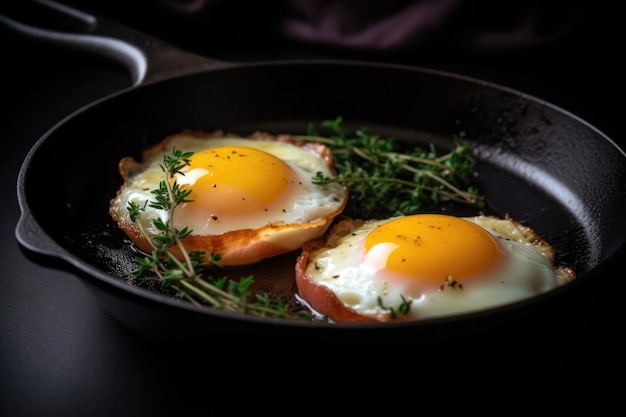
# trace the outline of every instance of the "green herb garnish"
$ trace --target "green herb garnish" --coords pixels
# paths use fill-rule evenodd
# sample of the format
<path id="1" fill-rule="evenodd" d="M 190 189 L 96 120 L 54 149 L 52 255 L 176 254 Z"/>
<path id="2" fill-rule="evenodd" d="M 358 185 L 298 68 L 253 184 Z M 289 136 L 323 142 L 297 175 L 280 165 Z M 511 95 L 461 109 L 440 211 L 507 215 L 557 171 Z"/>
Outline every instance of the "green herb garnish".
<path id="1" fill-rule="evenodd" d="M 306 136 L 297 136 L 302 140 L 324 143 L 331 149 L 335 166 L 338 174 L 329 178 L 318 171 L 313 181 L 322 186 L 335 182 L 345 185 L 350 192 L 351 197 L 348 211 L 351 216 L 368 219 L 411 214 L 416 213 L 423 205 L 447 202 L 454 202 L 482 208 L 485 200 L 471 183 L 475 162 L 469 145 L 458 137 L 454 137 L 455 148 L 442 155 L 438 155 L 433 145 L 426 150 L 416 147 L 412 149 L 400 149 L 394 138 L 385 138 L 375 135 L 366 128 L 359 129 L 352 134 L 342 127 L 342 116 L 335 119 L 322 122 L 322 127 L 330 129 L 331 133 L 329 137 L 319 136 L 311 123 Z"/>
<path id="2" fill-rule="evenodd" d="M 417 147 L 410 149 L 400 148 L 393 138 L 382 138 L 363 127 L 351 133 L 342 126 L 342 116 L 332 120 L 323 121 L 321 126 L 332 133 L 326 137 L 318 135 L 311 123 L 305 136 L 296 136 L 301 140 L 323 143 L 331 149 L 337 176 L 328 177 L 319 172 L 312 178 L 313 182 L 323 187 L 331 183 L 339 183 L 347 186 L 351 197 L 344 214 L 365 219 L 414 214 L 424 205 L 448 202 L 464 204 L 484 208 L 484 199 L 471 183 L 475 162 L 469 145 L 460 138 L 454 137 L 455 148 L 440 156 L 432 144 L 425 150 Z M 185 152 L 174 148 L 171 155 L 165 155 L 161 167 L 165 178 L 152 193 L 155 198 L 140 205 L 130 202 L 128 207 L 130 218 L 150 241 L 153 249 L 151 255 L 135 259 L 137 267 L 132 276 L 140 283 L 156 282 L 173 291 L 175 296 L 199 306 L 208 305 L 214 308 L 262 316 L 311 319 L 311 313 L 304 308 L 296 309 L 283 299 L 273 299 L 268 293 L 256 294 L 250 289 L 254 281 L 253 276 L 245 276 L 236 281 L 223 277 L 203 276 L 207 271 L 221 267 L 219 254 L 208 254 L 204 251 L 187 251 L 181 240 L 192 232 L 187 227 L 178 230 L 172 226 L 175 206 L 189 201 L 190 189 L 181 189 L 174 178 L 188 164 L 193 152 Z M 152 220 L 160 234 L 150 237 L 137 220 L 147 206 L 169 212 L 169 219 L 166 223 L 160 219 Z M 383 306 L 380 297 L 378 301 L 380 307 L 389 312 L 393 319 L 410 311 L 411 301 L 402 297 L 397 307 Z M 183 255 L 184 260 L 180 261 L 168 251 L 175 245 Z"/>
<path id="3" fill-rule="evenodd" d="M 304 309 L 295 311 L 285 300 L 272 298 L 269 294 L 255 294 L 250 290 L 254 280 L 252 276 L 241 277 L 237 282 L 225 276 L 220 278 L 202 275 L 211 268 L 219 268 L 220 255 L 211 253 L 208 257 L 206 251 L 187 251 L 181 240 L 190 234 L 191 230 L 187 228 L 179 229 L 173 227 L 174 208 L 178 205 L 189 201 L 190 189 L 181 189 L 173 178 L 188 164 L 193 152 L 185 152 L 174 148 L 171 155 L 165 155 L 160 166 L 166 177 L 160 182 L 159 188 L 151 191 L 155 198 L 140 205 L 131 201 L 128 206 L 130 218 L 150 241 L 153 249 L 151 255 L 143 258 L 136 258 L 137 268 L 132 275 L 139 283 L 158 282 L 167 288 L 174 290 L 176 297 L 186 300 L 198 306 L 207 305 L 217 309 L 263 316 L 310 319 L 310 313 Z M 147 206 L 169 212 L 169 219 L 166 223 L 159 219 L 152 220 L 154 225 L 161 233 L 151 237 L 146 233 L 138 219 Z M 167 250 L 174 246 L 178 247 L 185 258 L 183 262 L 179 260 Z"/>
<path id="4" fill-rule="evenodd" d="M 412 300 L 408 300 L 401 294 L 401 301 L 397 307 L 389 307 L 384 305 L 380 296 L 377 298 L 377 302 L 378 306 L 384 310 L 389 312 L 391 318 L 394 319 L 399 315 L 405 315 L 409 314 L 412 302 Z"/>

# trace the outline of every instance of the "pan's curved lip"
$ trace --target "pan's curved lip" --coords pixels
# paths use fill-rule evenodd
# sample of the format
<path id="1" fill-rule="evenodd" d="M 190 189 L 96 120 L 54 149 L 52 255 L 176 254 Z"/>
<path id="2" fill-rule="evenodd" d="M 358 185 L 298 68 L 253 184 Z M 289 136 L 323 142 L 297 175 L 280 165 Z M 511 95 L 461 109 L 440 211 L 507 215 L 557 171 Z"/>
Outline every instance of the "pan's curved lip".
<path id="1" fill-rule="evenodd" d="M 154 302 L 160 307 L 168 307 L 184 310 L 198 316 L 218 320 L 226 320 L 234 322 L 243 322 L 265 327 L 270 327 L 309 329 L 317 329 L 327 331 L 347 331 L 364 332 L 381 330 L 406 329 L 414 329 L 454 324 L 469 323 L 509 312 L 517 312 L 523 309 L 528 309 L 545 302 L 577 285 L 582 283 L 576 280 L 542 293 L 536 294 L 520 300 L 477 310 L 412 320 L 401 320 L 381 322 L 328 322 L 321 319 L 314 320 L 281 318 L 265 316 L 255 316 L 242 313 L 225 311 L 205 306 L 200 306 L 146 289 L 130 285 L 125 280 L 112 276 L 105 272 L 86 264 L 72 254 L 66 253 L 63 259 L 73 267 L 87 275 L 89 279 L 94 279 L 121 290 L 128 295 L 139 297 L 142 301 Z"/>
<path id="2" fill-rule="evenodd" d="M 582 124 L 591 129 L 619 151 L 626 158 L 626 149 L 622 148 L 618 143 L 594 125 L 581 117 L 561 106 L 514 88 L 501 84 L 468 75 L 440 69 L 396 63 L 357 60 L 330 58 L 306 58 L 304 59 L 282 59 L 263 61 L 237 62 L 221 62 L 222 65 L 214 66 L 209 68 L 197 67 L 195 71 L 183 74 L 183 78 L 187 76 L 200 76 L 205 73 L 209 73 L 239 69 L 275 66 L 339 66 L 364 67 L 414 72 L 455 79 L 505 92 L 552 109 Z M 129 89 L 139 89 L 155 84 L 181 78 L 180 74 L 135 86 Z"/>
<path id="3" fill-rule="evenodd" d="M 56 130 L 81 113 L 85 112 L 103 102 L 134 91 L 176 79 L 229 70 L 236 68 L 242 69 L 275 66 L 336 66 L 367 67 L 424 73 L 446 78 L 454 78 L 506 92 L 549 107 L 582 124 L 592 130 L 613 147 L 626 159 L 626 153 L 616 142 L 590 123 L 565 109 L 549 102 L 509 87 L 460 74 L 434 69 L 396 64 L 361 61 L 329 59 L 301 59 L 239 63 L 232 63 L 207 71 L 201 70 L 179 76 L 175 76 L 143 84 L 134 85 L 94 101 L 80 108 L 63 118 L 36 141 L 27 154 L 19 170 L 17 181 L 17 198 L 21 213 L 15 229 L 16 238 L 21 245 L 34 252 L 62 259 L 73 267 L 107 284 L 144 299 L 203 315 L 268 325 L 291 327 L 321 327 L 331 329 L 362 329 L 415 327 L 463 321 L 492 315 L 497 312 L 508 311 L 536 303 L 578 284 L 579 280 L 517 302 L 478 311 L 419 320 L 378 323 L 327 323 L 320 321 L 294 320 L 266 317 L 256 317 L 195 306 L 145 289 L 132 286 L 122 280 L 90 266 L 55 242 L 53 238 L 45 233 L 33 216 L 27 201 L 24 184 L 31 161 L 42 145 Z M 38 229 L 38 239 L 47 242 L 47 248 L 34 243 L 26 237 L 33 229 Z M 623 243 L 616 253 L 626 246 Z M 609 254 L 609 258 L 615 254 Z"/>

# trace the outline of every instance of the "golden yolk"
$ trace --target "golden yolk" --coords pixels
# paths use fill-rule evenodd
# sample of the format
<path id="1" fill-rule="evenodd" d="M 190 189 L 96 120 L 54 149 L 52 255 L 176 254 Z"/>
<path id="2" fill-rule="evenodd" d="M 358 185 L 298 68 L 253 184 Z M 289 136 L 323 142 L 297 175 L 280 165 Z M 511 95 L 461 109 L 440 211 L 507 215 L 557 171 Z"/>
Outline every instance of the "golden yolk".
<path id="1" fill-rule="evenodd" d="M 489 232 L 474 223 L 453 216 L 432 214 L 418 214 L 393 220 L 369 233 L 364 242 L 365 255 L 363 262 L 364 266 L 388 278 L 395 278 L 405 281 L 409 276 L 413 286 L 417 285 L 420 290 L 436 288 L 447 282 L 463 285 L 480 278 L 498 266 L 504 257 L 505 253 L 496 240 Z"/>
<path id="2" fill-rule="evenodd" d="M 176 178 L 181 188 L 191 187 L 192 191 L 188 198 L 194 202 L 186 204 L 188 207 L 197 206 L 207 209 L 211 216 L 218 216 L 222 214 L 239 215 L 268 211 L 272 205 L 281 204 L 281 199 L 288 187 L 293 186 L 297 181 L 297 175 L 284 161 L 269 153 L 258 149 L 239 146 L 226 146 L 194 153 L 190 158 L 189 166 L 181 171 L 184 175 Z"/>

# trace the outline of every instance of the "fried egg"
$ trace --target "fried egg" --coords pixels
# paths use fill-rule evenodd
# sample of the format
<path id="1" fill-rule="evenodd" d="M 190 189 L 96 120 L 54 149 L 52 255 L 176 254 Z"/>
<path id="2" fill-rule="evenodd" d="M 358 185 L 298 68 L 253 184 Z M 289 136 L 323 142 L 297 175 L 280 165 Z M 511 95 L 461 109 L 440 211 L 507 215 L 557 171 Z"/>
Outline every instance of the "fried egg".
<path id="1" fill-rule="evenodd" d="M 554 249 L 531 229 L 511 219 L 489 216 L 459 217 L 443 214 L 417 214 L 382 220 L 361 220 L 345 219 L 338 222 L 324 238 L 307 243 L 297 261 L 296 280 L 299 297 L 317 313 L 334 321 L 385 321 L 394 319 L 420 319 L 465 313 L 498 306 L 522 300 L 550 290 L 573 280 L 576 276 L 572 268 L 554 265 Z"/>
<path id="2" fill-rule="evenodd" d="M 160 233 L 153 223 L 159 217 L 164 223 L 169 222 L 178 229 L 191 228 L 191 234 L 182 240 L 187 251 L 198 250 L 221 255 L 220 265 L 227 266 L 252 264 L 266 258 L 299 249 L 305 242 L 323 235 L 333 220 L 344 208 L 348 198 L 347 189 L 339 184 L 330 184 L 322 188 L 311 181 L 318 171 L 328 177 L 335 174 L 330 151 L 323 145 L 298 143 L 289 136 L 276 137 L 264 134 L 239 137 L 218 131 L 209 134 L 195 131 L 186 131 L 166 138 L 160 143 L 144 151 L 141 163 L 128 156 L 120 160 L 119 169 L 124 181 L 110 205 L 109 213 L 140 250 L 150 253 L 152 249 L 141 228 L 149 237 Z M 155 199 L 153 192 L 165 178 L 162 167 L 165 155 L 171 155 L 173 148 L 193 152 L 187 165 L 173 178 L 181 189 L 191 191 L 185 202 L 176 206 L 173 211 L 152 208 L 149 204 L 137 220 L 138 225 L 131 221 L 127 207 L 132 202 L 140 206 Z M 173 246 L 170 251 L 181 258 L 181 251 Z"/>

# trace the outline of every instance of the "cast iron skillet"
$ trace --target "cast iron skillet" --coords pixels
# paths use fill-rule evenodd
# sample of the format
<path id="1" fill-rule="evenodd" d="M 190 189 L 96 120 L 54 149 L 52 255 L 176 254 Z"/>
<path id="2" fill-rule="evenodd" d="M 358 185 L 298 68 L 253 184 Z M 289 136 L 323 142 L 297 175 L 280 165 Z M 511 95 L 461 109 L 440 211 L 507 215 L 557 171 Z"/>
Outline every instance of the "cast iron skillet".
<path id="1" fill-rule="evenodd" d="M 24 248 L 46 258 L 56 259 L 93 289 L 106 309 L 127 326 L 150 337 L 178 338 L 184 335 L 261 335 L 270 339 L 330 340 L 334 343 L 377 342 L 405 344 L 410 340 L 421 342 L 492 333 L 522 326 L 549 329 L 552 335 L 584 310 L 578 296 L 602 281 L 605 264 L 624 248 L 626 240 L 626 155 L 609 137 L 574 115 L 545 101 L 505 87 L 460 75 L 421 68 L 364 62 L 319 60 L 234 64 L 196 56 L 104 19 L 72 11 L 84 31 L 80 34 L 35 28 L 4 17 L 1 22 L 10 29 L 41 40 L 107 56 L 123 63 L 131 72 L 134 85 L 81 109 L 60 122 L 37 141 L 22 164 L 16 189 L 22 214 L 16 227 L 16 238 Z M 487 196 L 488 212 L 502 216 L 506 213 L 532 227 L 556 248 L 556 262 L 572 266 L 578 275 L 576 282 L 527 301 L 471 314 L 405 323 L 357 324 L 258 318 L 196 307 L 147 289 L 133 286 L 125 279 L 133 266 L 134 254 L 108 215 L 108 204 L 121 182 L 116 166 L 123 155 L 138 155 L 143 148 L 183 129 L 213 130 L 219 128 L 242 134 L 258 131 L 304 133 L 307 124 L 341 116 L 349 128 L 366 126 L 383 136 L 393 136 L 410 144 L 450 146 L 454 135 L 462 135 L 473 146 L 477 160 L 477 184 Z M 289 255 L 253 267 L 260 279 L 291 278 L 294 257 Z M 456 214 L 471 214 L 452 206 L 448 209 Z"/>

